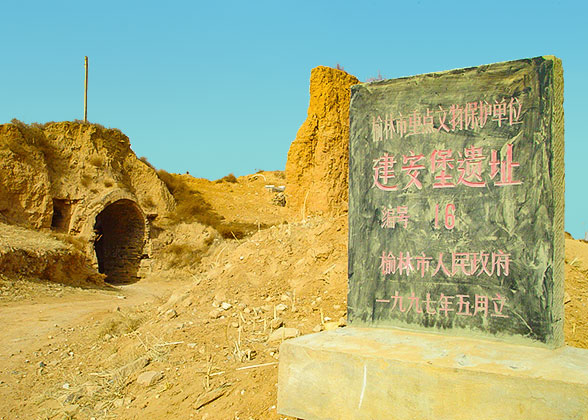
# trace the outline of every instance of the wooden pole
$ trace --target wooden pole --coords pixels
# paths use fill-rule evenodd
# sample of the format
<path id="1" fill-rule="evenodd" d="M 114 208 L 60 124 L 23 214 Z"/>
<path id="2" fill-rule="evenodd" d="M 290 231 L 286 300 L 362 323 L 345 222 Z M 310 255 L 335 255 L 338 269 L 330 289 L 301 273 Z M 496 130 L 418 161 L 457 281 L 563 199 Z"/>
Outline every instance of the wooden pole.
<path id="1" fill-rule="evenodd" d="M 87 102 L 88 82 L 88 58 L 89 57 L 85 56 L 85 65 L 84 63 L 85 71 L 85 83 L 84 104 L 84 122 L 87 123 Z"/>

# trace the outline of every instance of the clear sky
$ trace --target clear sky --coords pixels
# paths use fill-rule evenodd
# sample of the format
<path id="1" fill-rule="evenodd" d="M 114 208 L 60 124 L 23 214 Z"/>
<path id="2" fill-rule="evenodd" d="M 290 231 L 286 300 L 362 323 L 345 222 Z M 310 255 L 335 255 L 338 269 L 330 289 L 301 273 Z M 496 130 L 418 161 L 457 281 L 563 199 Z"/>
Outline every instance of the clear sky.
<path id="1" fill-rule="evenodd" d="M 391 1 L 229 1 L 215 2 L 107 1 L 96 2 L 64 1 L 15 1 L 3 3 L 0 30 L 1 53 L 0 66 L 0 124 L 16 118 L 27 123 L 83 119 L 83 61 L 86 54 L 90 61 L 88 120 L 120 129 L 130 137 L 133 150 L 159 168 L 181 173 L 188 171 L 194 176 L 217 179 L 231 172 L 238 176 L 260 170 L 284 169 L 288 148 L 305 118 L 308 105 L 310 69 L 319 65 L 340 66 L 363 81 L 381 73 L 386 79 L 543 55 L 555 55 L 563 60 L 565 84 L 566 175 L 566 230 L 578 238 L 588 231 L 588 190 L 584 170 L 588 165 L 588 143 L 582 127 L 583 98 L 588 97 L 588 7 L 584 1 Z"/>

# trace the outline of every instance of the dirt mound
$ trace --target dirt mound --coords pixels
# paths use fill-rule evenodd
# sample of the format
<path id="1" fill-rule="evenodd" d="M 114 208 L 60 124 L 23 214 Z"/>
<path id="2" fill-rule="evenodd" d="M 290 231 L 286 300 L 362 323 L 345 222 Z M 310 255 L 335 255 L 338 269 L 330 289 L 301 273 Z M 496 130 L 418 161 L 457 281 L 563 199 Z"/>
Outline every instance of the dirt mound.
<path id="1" fill-rule="evenodd" d="M 311 70 L 310 89 L 310 101 L 307 118 L 299 130 L 289 149 L 286 167 L 287 186 L 286 191 L 288 207 L 298 211 L 336 215 L 347 210 L 348 192 L 348 161 L 350 86 L 359 83 L 358 79 L 341 70 L 320 66 Z"/>
<path id="2" fill-rule="evenodd" d="M 5 202 L 0 211 L 8 222 L 34 228 L 49 228 L 68 233 L 89 235 L 94 222 L 91 217 L 97 210 L 118 199 L 125 198 L 137 202 L 146 214 L 163 214 L 173 209 L 175 204 L 167 189 L 153 169 L 137 158 L 131 149 L 128 137 L 117 129 L 106 129 L 98 125 L 68 122 L 27 125 L 14 119 L 13 124 L 0 125 L 0 177 L 0 196 Z M 15 199 L 22 205 L 12 208 L 8 203 Z"/>
<path id="3" fill-rule="evenodd" d="M 124 198 L 138 202 L 146 214 L 155 213 L 163 214 L 173 209 L 175 203 L 162 181 L 157 176 L 154 170 L 137 158 L 131 149 L 128 137 L 118 130 L 105 129 L 98 125 L 69 122 L 27 125 L 15 120 L 13 124 L 0 125 L 0 212 L 7 222 L 33 228 L 51 228 L 61 232 L 90 235 L 96 211 L 118 199 Z"/>
<path id="4" fill-rule="evenodd" d="M 588 242 L 581 240 L 575 240 L 569 235 L 565 241 L 565 316 L 564 331 L 566 344 L 576 347 L 588 348 Z"/>
<path id="5" fill-rule="evenodd" d="M 29 228 L 46 229 L 80 238 L 83 242 L 82 250 L 88 258 L 90 266 L 106 274 L 109 281 L 116 282 L 135 281 L 150 270 L 151 221 L 175 209 L 175 201 L 152 167 L 137 158 L 131 149 L 128 137 L 117 129 L 106 129 L 99 125 L 70 122 L 26 125 L 14 119 L 13 124 L 0 125 L 0 221 Z"/>
<path id="6" fill-rule="evenodd" d="M 77 286 L 98 285 L 104 285 L 104 276 L 91 269 L 89 260 L 80 250 L 47 234 L 0 223 L 0 275 L 5 279 L 17 280 L 22 279 L 40 279 Z"/>
<path id="7" fill-rule="evenodd" d="M 0 387 L 0 398 L 10 391 L 12 395 L 29 395 L 26 401 L 20 398 L 7 403 L 3 410 L 11 416 L 37 416 L 56 419 L 66 415 L 82 418 L 142 418 L 189 417 L 215 419 L 284 419 L 275 410 L 279 346 L 283 338 L 338 326 L 345 312 L 346 218 L 333 219 L 311 218 L 299 223 L 278 225 L 257 232 L 242 240 L 216 240 L 199 263 L 200 272 L 193 275 L 191 284 L 179 289 L 158 304 L 145 304 L 108 313 L 94 321 L 83 323 L 55 334 L 49 342 L 10 360 L 18 365 L 19 375 L 5 374 L 0 365 L 0 379 L 7 387 Z M 140 384 L 139 377 L 143 374 L 154 375 L 154 384 Z"/>

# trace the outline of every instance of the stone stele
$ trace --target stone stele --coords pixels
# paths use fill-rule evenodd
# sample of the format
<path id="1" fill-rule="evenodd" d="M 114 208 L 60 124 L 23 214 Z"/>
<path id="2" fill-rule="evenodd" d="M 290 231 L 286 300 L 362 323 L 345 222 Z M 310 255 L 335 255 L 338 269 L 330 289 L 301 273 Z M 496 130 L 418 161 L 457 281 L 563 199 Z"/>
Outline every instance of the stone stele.
<path id="1" fill-rule="evenodd" d="M 460 335 L 498 338 L 511 341 L 555 347 L 563 345 L 564 217 L 564 174 L 563 77 L 561 61 L 554 57 L 539 57 L 476 67 L 352 86 L 350 116 L 349 290 L 348 317 L 351 326 L 395 326 Z"/>

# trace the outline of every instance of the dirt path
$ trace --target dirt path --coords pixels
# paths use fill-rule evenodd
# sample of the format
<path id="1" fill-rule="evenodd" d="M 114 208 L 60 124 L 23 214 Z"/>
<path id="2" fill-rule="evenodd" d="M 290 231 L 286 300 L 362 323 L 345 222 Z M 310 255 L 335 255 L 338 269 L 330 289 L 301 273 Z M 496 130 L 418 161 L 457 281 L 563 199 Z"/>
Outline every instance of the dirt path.
<path id="1" fill-rule="evenodd" d="M 65 329 L 70 329 L 86 322 L 91 318 L 98 320 L 118 307 L 123 308 L 154 300 L 165 296 L 182 285 L 182 283 L 165 281 L 160 279 L 153 278 L 132 284 L 113 287 L 112 290 L 69 288 L 64 288 L 65 292 L 56 296 L 36 297 L 31 304 L 30 300 L 4 303 L 0 304 L 0 323 L 2 330 L 0 344 L 0 371 L 14 358 L 20 354 L 34 347 L 39 347 L 50 340 L 56 333 Z"/>

